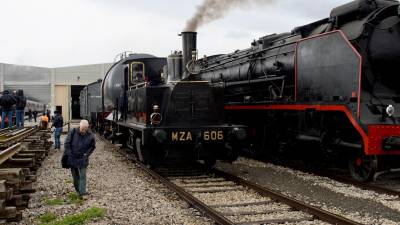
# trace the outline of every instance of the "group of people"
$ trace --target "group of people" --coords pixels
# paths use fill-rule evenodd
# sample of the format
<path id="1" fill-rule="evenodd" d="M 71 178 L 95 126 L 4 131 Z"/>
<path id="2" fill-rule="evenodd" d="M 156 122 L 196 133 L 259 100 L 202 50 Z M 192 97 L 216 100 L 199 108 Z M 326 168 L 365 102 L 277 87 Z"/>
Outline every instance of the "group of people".
<path id="1" fill-rule="evenodd" d="M 37 111 L 33 111 L 30 109 L 28 109 L 28 118 L 29 122 L 32 122 L 32 119 L 34 119 L 34 122 L 37 122 L 37 117 L 38 113 Z"/>
<path id="2" fill-rule="evenodd" d="M 81 197 L 86 196 L 86 169 L 89 163 L 89 157 L 93 152 L 95 148 L 95 140 L 93 135 L 89 130 L 89 122 L 86 120 L 82 120 L 79 127 L 71 130 L 65 140 L 64 147 L 64 155 L 66 156 L 68 167 L 71 171 L 74 182 L 74 187 Z M 13 115 L 15 112 L 16 118 L 16 127 L 19 128 L 24 127 L 24 120 L 26 103 L 27 101 L 24 95 L 23 90 L 19 90 L 14 93 L 9 90 L 5 90 L 0 98 L 1 116 L 0 118 L 1 122 L 1 128 L 5 128 L 6 121 L 9 127 L 13 127 Z M 51 128 L 54 127 L 54 135 L 55 145 L 54 149 L 61 149 L 61 143 L 60 139 L 64 124 L 63 118 L 59 112 L 55 110 Z M 42 129 L 47 129 L 50 122 L 50 111 L 48 110 L 40 116 L 40 125 Z M 30 110 L 29 108 L 28 113 L 29 122 L 32 122 L 32 117 L 36 123 L 36 119 L 39 112 Z"/>
<path id="3" fill-rule="evenodd" d="M 18 129 L 24 127 L 25 118 L 25 111 L 27 100 L 24 94 L 23 90 L 20 90 L 13 92 L 9 90 L 5 90 L 0 98 L 0 109 L 1 115 L 0 119 L 1 123 L 1 129 L 5 128 L 7 123 L 10 128 L 14 125 L 13 121 L 13 117 L 15 114 L 16 122 L 15 124 Z M 46 110 L 48 111 L 43 112 L 39 119 L 40 124 L 39 124 L 42 129 L 47 129 L 50 121 L 50 110 Z M 33 111 L 29 108 L 27 113 L 29 122 L 32 122 L 32 119 L 34 119 L 34 122 L 37 122 L 38 111 Z M 57 114 L 55 111 L 55 117 Z"/>
<path id="4" fill-rule="evenodd" d="M 26 104 L 26 98 L 24 95 L 23 90 L 19 90 L 15 92 L 15 94 L 8 90 L 5 90 L 0 98 L 0 105 L 2 113 L 1 114 L 1 129 L 5 128 L 5 124 L 7 119 L 8 121 L 8 126 L 11 127 L 13 126 L 12 118 L 15 110 L 16 120 L 16 124 L 17 128 L 25 127 L 24 126 L 24 115 Z"/>

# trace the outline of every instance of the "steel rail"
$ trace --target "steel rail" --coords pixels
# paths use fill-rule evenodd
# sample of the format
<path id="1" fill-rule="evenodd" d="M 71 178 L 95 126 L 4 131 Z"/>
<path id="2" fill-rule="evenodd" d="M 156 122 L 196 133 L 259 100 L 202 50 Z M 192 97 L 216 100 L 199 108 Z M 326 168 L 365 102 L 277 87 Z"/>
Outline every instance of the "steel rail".
<path id="1" fill-rule="evenodd" d="M 298 210 L 309 214 L 323 221 L 334 224 L 351 225 L 362 225 L 362 224 L 332 213 L 315 207 L 279 193 L 275 191 L 250 182 L 231 174 L 215 169 L 212 172 L 219 176 L 255 191 L 264 197 L 268 197 L 282 203 L 286 204 L 291 207 Z M 205 214 L 219 224 L 225 225 L 226 224 L 235 224 L 220 213 L 200 201 L 191 194 L 163 177 L 156 172 L 148 168 L 140 162 L 135 161 L 139 166 L 142 169 L 153 177 L 158 180 L 180 196 L 183 199 L 197 209 Z"/>
<path id="2" fill-rule="evenodd" d="M 10 133 L 4 134 L 0 134 L 0 136 L 6 137 L 2 140 L 0 140 L 0 147 L 8 147 L 25 138 L 30 135 L 38 129 L 36 128 L 30 127 L 32 128 L 25 128 L 25 130 L 17 130 Z"/>
<path id="3" fill-rule="evenodd" d="M 333 224 L 354 225 L 362 225 L 362 224 L 332 213 L 325 210 L 320 209 L 292 198 L 284 195 L 275 191 L 259 185 L 248 181 L 234 175 L 225 172 L 220 170 L 214 169 L 213 172 L 218 175 L 241 185 L 248 187 L 253 190 L 254 190 L 261 195 L 265 197 L 269 197 L 278 201 L 286 204 L 296 209 L 310 214 L 314 216 L 323 221 L 328 222 Z"/>
<path id="4" fill-rule="evenodd" d="M 223 225 L 234 225 L 235 223 L 223 216 L 223 215 L 212 208 L 208 206 L 180 187 L 169 181 L 154 171 L 148 168 L 140 162 L 136 161 L 137 165 L 143 170 L 166 186 L 173 191 L 184 200 L 201 212 L 202 212 L 212 219 L 217 223 Z"/>
<path id="5" fill-rule="evenodd" d="M 4 163 L 6 161 L 16 154 L 20 151 L 22 150 L 22 146 L 19 142 L 18 144 L 16 144 L 3 151 L 0 152 L 0 164 Z"/>
<path id="6" fill-rule="evenodd" d="M 350 225 L 362 225 L 362 224 L 324 210 L 315 207 L 279 193 L 275 191 L 250 182 L 231 174 L 215 169 L 214 168 L 211 172 L 227 180 L 232 181 L 240 185 L 248 188 L 256 192 L 265 197 L 268 197 L 282 203 L 286 204 L 295 209 L 309 214 L 320 220 L 333 224 Z M 134 162 L 145 172 L 166 186 L 187 202 L 192 206 L 213 220 L 218 224 L 224 225 L 228 225 L 241 224 L 239 223 L 235 223 L 227 218 L 221 213 L 218 212 L 211 206 L 206 205 L 181 187 L 180 187 L 149 168 L 131 156 L 126 155 L 130 160 Z M 106 141 L 105 139 L 101 138 L 101 140 Z"/>

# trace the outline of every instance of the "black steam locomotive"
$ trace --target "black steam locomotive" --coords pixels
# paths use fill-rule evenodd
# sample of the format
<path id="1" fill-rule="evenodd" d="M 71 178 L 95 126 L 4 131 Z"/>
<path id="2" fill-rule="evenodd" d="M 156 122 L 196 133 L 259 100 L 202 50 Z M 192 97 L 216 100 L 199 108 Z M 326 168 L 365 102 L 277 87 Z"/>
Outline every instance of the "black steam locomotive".
<path id="1" fill-rule="evenodd" d="M 399 2 L 391 0 L 356 0 L 332 10 L 330 17 L 295 29 L 289 33 L 267 35 L 253 42 L 250 48 L 236 51 L 230 54 L 207 57 L 189 62 L 188 67 L 190 73 L 196 77 L 225 87 L 225 108 L 233 122 L 244 124 L 251 128 L 249 133 L 251 138 L 253 152 L 268 155 L 291 151 L 306 154 L 307 150 L 299 147 L 303 143 L 315 143 L 319 152 L 325 155 L 345 155 L 352 175 L 357 180 L 366 181 L 372 178 L 377 170 L 400 165 L 400 113 L 400 78 L 398 66 L 400 65 L 400 17 Z"/>
<path id="2" fill-rule="evenodd" d="M 123 56 L 118 62 L 113 65 L 107 73 L 100 87 L 102 112 L 92 111 L 97 107 L 87 105 L 95 96 L 89 96 L 91 84 L 81 93 L 81 100 L 82 114 L 96 119 L 100 131 L 113 140 L 132 149 L 141 161 L 150 165 L 157 165 L 167 160 L 178 160 L 182 161 L 203 160 L 206 166 L 213 166 L 217 159 L 228 160 L 235 160 L 238 155 L 240 144 L 246 137 L 246 133 L 243 127 L 224 123 L 224 90 L 222 85 L 212 85 L 207 81 L 192 79 L 187 79 L 188 73 L 186 67 L 187 63 L 192 57 L 192 52 L 196 50 L 196 33 L 188 32 L 182 32 L 183 52 L 176 52 L 167 58 L 159 58 L 145 54 L 131 54 Z"/>

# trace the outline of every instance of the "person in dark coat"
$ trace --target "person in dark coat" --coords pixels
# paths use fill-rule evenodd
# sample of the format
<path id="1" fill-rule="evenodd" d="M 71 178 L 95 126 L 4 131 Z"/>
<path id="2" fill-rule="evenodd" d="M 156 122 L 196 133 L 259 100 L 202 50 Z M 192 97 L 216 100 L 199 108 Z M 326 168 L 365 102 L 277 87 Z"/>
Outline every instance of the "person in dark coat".
<path id="1" fill-rule="evenodd" d="M 51 115 L 50 110 L 47 110 L 45 113 L 48 118 L 48 122 L 51 122 Z"/>
<path id="2" fill-rule="evenodd" d="M 55 111 L 54 114 L 55 114 L 53 122 L 52 127 L 55 127 L 54 134 L 55 144 L 55 148 L 53 149 L 60 149 L 60 138 L 63 127 L 63 118 L 58 111 Z"/>
<path id="3" fill-rule="evenodd" d="M 0 104 L 2 108 L 2 117 L 1 128 L 3 129 L 5 126 L 5 119 L 7 115 L 8 117 L 8 122 L 10 129 L 12 126 L 12 119 L 13 107 L 16 103 L 17 101 L 13 95 L 11 94 L 9 90 L 5 90 L 0 98 Z"/>
<path id="4" fill-rule="evenodd" d="M 68 157 L 68 164 L 71 169 L 71 173 L 74 181 L 74 187 L 81 197 L 87 194 L 86 191 L 86 169 L 89 163 L 89 157 L 95 149 L 95 139 L 93 134 L 89 130 L 89 124 L 87 120 L 80 120 L 80 128 L 74 128 L 69 132 L 64 144 L 65 153 Z"/>
<path id="5" fill-rule="evenodd" d="M 32 120 L 33 115 L 31 109 L 29 108 L 28 113 L 28 117 L 30 123 Z"/>
<path id="6" fill-rule="evenodd" d="M 39 112 L 35 111 L 33 113 L 33 117 L 36 124 L 37 121 L 37 117 L 38 113 Z"/>
<path id="7" fill-rule="evenodd" d="M 17 128 L 20 128 L 24 127 L 24 115 L 26 104 L 27 101 L 25 96 L 24 95 L 23 90 L 18 90 L 16 93 L 16 99 L 17 101 L 15 106 L 16 110 L 16 124 Z"/>

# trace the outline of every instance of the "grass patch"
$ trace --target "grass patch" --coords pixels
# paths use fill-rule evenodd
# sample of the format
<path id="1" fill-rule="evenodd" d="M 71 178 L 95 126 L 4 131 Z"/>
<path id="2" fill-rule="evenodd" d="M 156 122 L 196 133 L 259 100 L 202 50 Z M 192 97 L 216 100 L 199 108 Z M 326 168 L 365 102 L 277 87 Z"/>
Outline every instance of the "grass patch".
<path id="1" fill-rule="evenodd" d="M 78 214 L 65 216 L 65 217 L 60 220 L 56 221 L 54 221 L 42 224 L 40 225 L 74 225 L 85 224 L 85 223 L 93 220 L 99 218 L 103 218 L 105 215 L 105 209 L 94 207 L 92 207 Z"/>
<path id="2" fill-rule="evenodd" d="M 66 182 L 64 183 L 71 184 L 73 183 L 73 180 L 71 179 L 69 179 L 64 181 Z"/>
<path id="3" fill-rule="evenodd" d="M 64 205 L 64 200 L 62 199 L 57 198 L 55 199 L 47 199 L 45 200 L 45 204 L 50 206 L 63 205 Z"/>
<path id="4" fill-rule="evenodd" d="M 54 213 L 48 212 L 42 215 L 37 218 L 41 223 L 42 224 L 49 223 L 57 219 L 57 217 Z"/>
<path id="5" fill-rule="evenodd" d="M 72 192 L 68 194 L 68 199 L 69 203 L 74 204 L 78 204 L 83 203 L 84 200 L 81 198 L 79 194 L 75 192 Z"/>

